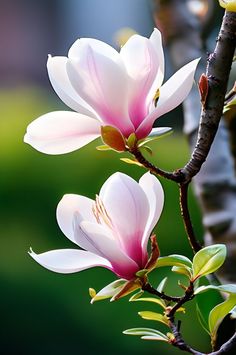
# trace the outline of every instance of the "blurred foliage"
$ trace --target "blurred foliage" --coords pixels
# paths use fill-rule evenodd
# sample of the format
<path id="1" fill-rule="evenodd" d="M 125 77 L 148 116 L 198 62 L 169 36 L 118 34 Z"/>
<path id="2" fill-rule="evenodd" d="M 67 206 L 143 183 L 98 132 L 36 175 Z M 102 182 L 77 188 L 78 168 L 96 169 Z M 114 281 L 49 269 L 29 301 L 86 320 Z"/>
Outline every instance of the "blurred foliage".
<path id="1" fill-rule="evenodd" d="M 117 170 L 126 173 L 137 179 L 144 173 L 144 169 L 126 164 L 118 159 L 127 155 L 113 152 L 100 152 L 95 149 L 96 145 L 102 144 L 99 140 L 73 153 L 60 156 L 52 156 L 41 154 L 23 142 L 23 136 L 28 123 L 43 113 L 62 108 L 48 93 L 35 89 L 22 89 L 0 93 L 1 120 L 0 127 L 0 155 L 1 167 L 0 182 L 1 253 L 0 262 L 1 284 L 1 311 L 2 338 L 0 347 L 3 354 L 45 355 L 50 354 L 110 354 L 155 354 L 159 353 L 180 354 L 180 350 L 155 342 L 146 342 L 139 339 L 122 335 L 124 329 L 142 326 L 157 327 L 155 322 L 142 320 L 136 313 L 145 310 L 156 311 L 155 305 L 148 306 L 134 302 L 130 303 L 125 299 L 112 303 L 106 301 L 91 305 L 88 290 L 90 286 L 98 290 L 116 278 L 110 271 L 99 268 L 85 271 L 79 274 L 63 275 L 50 272 L 36 264 L 27 254 L 30 245 L 36 253 L 59 248 L 73 248 L 72 244 L 60 231 L 55 218 L 55 207 L 64 193 L 76 193 L 94 198 L 104 181 Z M 174 183 L 162 180 L 166 197 L 164 211 L 156 229 L 158 240 L 162 256 L 171 253 L 182 253 L 192 258 L 192 254 L 186 239 L 178 205 L 178 187 Z M 174 134 L 150 144 L 155 154 L 151 159 L 164 169 L 172 170 L 182 166 L 188 157 L 187 145 L 182 135 Z M 187 314 L 179 316 L 184 319 L 182 332 L 187 341 L 205 351 L 210 350 L 207 346 L 208 337 L 198 325 L 194 303 L 187 306 Z M 202 235 L 200 218 L 197 207 L 192 195 L 190 195 L 190 207 L 198 237 Z M 175 280 L 175 285 L 181 276 L 171 275 L 167 268 L 163 268 L 151 274 L 152 281 L 155 286 L 168 272 L 171 280 Z M 170 280 L 166 291 L 173 293 L 180 293 Z"/>

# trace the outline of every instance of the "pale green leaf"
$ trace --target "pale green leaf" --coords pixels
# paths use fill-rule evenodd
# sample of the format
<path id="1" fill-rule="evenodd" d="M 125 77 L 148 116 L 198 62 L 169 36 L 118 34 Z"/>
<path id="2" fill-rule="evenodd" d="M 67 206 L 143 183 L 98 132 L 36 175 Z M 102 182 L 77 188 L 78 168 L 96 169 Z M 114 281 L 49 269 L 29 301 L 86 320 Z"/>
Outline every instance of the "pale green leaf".
<path id="1" fill-rule="evenodd" d="M 145 152 L 152 156 L 153 155 L 153 151 L 152 150 L 149 146 L 145 145 L 144 144 L 141 148 L 140 146 L 140 151 L 143 152 Z"/>
<path id="2" fill-rule="evenodd" d="M 162 323 L 168 326 L 169 326 L 169 322 L 167 317 L 162 314 L 150 311 L 142 311 L 137 313 L 144 319 L 149 320 L 154 320 Z"/>
<path id="3" fill-rule="evenodd" d="M 223 292 L 231 294 L 236 294 L 236 285 L 234 284 L 225 284 L 227 285 L 223 285 L 215 286 L 214 285 L 202 286 L 198 287 L 194 292 L 195 295 L 205 292 L 209 290 L 216 290 L 220 292 Z"/>
<path id="4" fill-rule="evenodd" d="M 120 160 L 128 164 L 136 165 L 142 167 L 144 166 L 136 160 L 133 160 L 129 158 L 120 158 Z"/>
<path id="5" fill-rule="evenodd" d="M 132 328 L 124 331 L 123 330 L 123 334 L 130 335 L 141 336 L 142 339 L 151 340 L 157 340 L 164 341 L 168 342 L 169 339 L 168 338 L 166 335 L 159 331 L 151 328 Z"/>
<path id="6" fill-rule="evenodd" d="M 166 256 L 164 257 L 160 257 L 157 262 L 156 267 L 173 266 L 177 266 L 184 267 L 186 266 L 190 268 L 192 267 L 192 262 L 186 257 L 182 255 L 173 254 L 173 255 Z"/>
<path id="7" fill-rule="evenodd" d="M 215 272 L 223 263 L 226 257 L 226 249 L 225 245 L 221 244 L 214 244 L 216 245 L 209 246 L 202 249 L 196 253 L 193 259 L 193 281 L 202 276 L 205 275 Z"/>
<path id="8" fill-rule="evenodd" d="M 131 133 L 127 140 L 127 145 L 130 147 L 128 148 L 132 148 L 136 145 L 137 139 L 137 138 L 135 134 L 136 133 L 132 133 L 132 135 Z"/>
<path id="9" fill-rule="evenodd" d="M 166 307 L 166 305 L 164 301 L 160 299 L 152 297 L 151 297 L 133 298 L 133 296 L 128 300 L 131 301 L 141 301 L 154 303 L 160 305 L 164 310 Z"/>
<path id="10" fill-rule="evenodd" d="M 141 290 L 139 291 L 133 295 L 131 297 L 129 300 L 130 301 L 134 301 L 140 297 L 144 294 L 144 291 Z"/>
<path id="11" fill-rule="evenodd" d="M 90 291 L 90 296 L 92 293 L 92 295 L 94 294 L 93 298 L 91 299 L 91 303 L 94 303 L 95 301 L 99 301 L 104 299 L 113 297 L 115 295 L 119 292 L 120 292 L 127 280 L 123 279 L 118 279 L 111 283 L 106 286 L 97 293 L 96 292 L 93 288 L 91 293 L 91 288 Z"/>
<path id="12" fill-rule="evenodd" d="M 216 339 L 217 331 L 222 321 L 225 317 L 236 305 L 236 295 L 234 294 L 230 294 L 227 300 L 222 303 L 219 304 L 212 309 L 209 316 L 209 328 L 211 335 L 211 336 L 213 343 Z"/>
<path id="13" fill-rule="evenodd" d="M 106 145 L 99 145 L 101 146 L 97 146 L 96 149 L 100 151 L 104 151 L 113 150 L 112 148 Z"/>
<path id="14" fill-rule="evenodd" d="M 168 278 L 166 276 L 159 284 L 157 288 L 157 291 L 161 293 L 163 292 L 167 282 Z"/>
<path id="15" fill-rule="evenodd" d="M 187 276 L 190 280 L 192 276 L 192 272 L 191 268 L 190 268 L 186 266 L 173 266 L 171 270 L 172 271 L 176 273 L 181 274 Z"/>

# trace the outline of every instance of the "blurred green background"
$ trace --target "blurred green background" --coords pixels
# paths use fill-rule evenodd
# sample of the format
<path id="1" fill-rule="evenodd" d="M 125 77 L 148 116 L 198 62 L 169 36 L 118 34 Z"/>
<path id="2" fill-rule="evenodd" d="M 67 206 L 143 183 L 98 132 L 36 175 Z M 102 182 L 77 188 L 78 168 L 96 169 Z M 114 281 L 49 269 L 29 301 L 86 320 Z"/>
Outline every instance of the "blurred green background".
<path id="1" fill-rule="evenodd" d="M 140 310 L 156 310 L 152 305 L 128 303 L 126 298 L 113 303 L 105 301 L 90 305 L 88 287 L 99 289 L 116 278 L 110 271 L 99 268 L 69 275 L 55 274 L 44 269 L 34 262 L 27 253 L 31 245 L 37 253 L 58 248 L 75 247 L 63 235 L 56 223 L 55 208 L 64 193 L 77 193 L 93 198 L 105 180 L 117 170 L 126 173 L 137 179 L 144 173 L 144 169 L 128 165 L 118 159 L 122 156 L 114 152 L 98 152 L 95 148 L 99 141 L 71 154 L 59 156 L 50 156 L 39 153 L 29 146 L 23 143 L 23 137 L 27 124 L 42 113 L 61 108 L 59 102 L 55 102 L 54 96 L 35 89 L 23 89 L 12 91 L 2 91 L 0 95 L 2 116 L 1 123 L 0 157 L 1 161 L 1 254 L 0 261 L 1 278 L 2 334 L 1 347 L 4 354 L 93 354 L 96 350 L 96 354 L 155 354 L 159 351 L 177 355 L 179 351 L 165 344 L 141 341 L 139 338 L 122 335 L 121 331 L 129 327 L 144 326 L 156 326 L 155 322 L 142 321 L 136 313 Z M 174 183 L 163 181 L 166 197 L 164 210 L 156 231 L 162 255 L 170 253 L 183 253 L 191 257 L 191 251 L 186 240 L 178 205 L 178 188 Z M 184 138 L 177 132 L 152 144 L 155 153 L 153 159 L 160 167 L 171 170 L 182 166 L 188 156 L 188 149 Z M 184 336 L 195 346 L 201 339 L 201 350 L 206 350 L 205 344 L 208 337 L 198 328 L 194 306 L 190 306 L 189 311 L 184 317 L 183 328 Z M 200 219 L 195 201 L 190 194 L 190 204 L 194 225 L 201 236 Z M 153 272 L 152 278 L 154 285 L 158 283 L 168 270 L 163 270 Z M 172 294 L 176 290 L 169 283 L 168 289 Z"/>
<path id="2" fill-rule="evenodd" d="M 68 47 L 79 36 L 110 37 L 105 39 L 111 42 L 114 32 L 118 27 L 114 20 L 120 17 L 120 27 L 129 25 L 145 35 L 149 35 L 153 26 L 146 0 L 110 2 L 100 0 L 95 3 L 90 1 L 64 1 L 58 0 L 34 2 L 27 0 L 0 0 L 0 40 L 3 45 L 0 60 L 0 198 L 1 244 L 0 269 L 1 279 L 1 331 L 0 354 L 44 355 L 81 354 L 87 355 L 118 354 L 177 354 L 181 352 L 165 344 L 143 341 L 138 338 L 121 335 L 124 329 L 140 326 L 156 327 L 157 324 L 140 319 L 136 312 L 143 310 L 155 310 L 155 305 L 128 303 L 128 298 L 112 303 L 105 301 L 90 305 L 89 286 L 98 290 L 116 278 L 110 271 L 99 268 L 69 275 L 55 274 L 44 269 L 31 259 L 27 252 L 31 246 L 36 253 L 54 249 L 75 247 L 63 235 L 56 223 L 55 210 L 58 202 L 65 193 L 76 193 L 94 198 L 104 181 L 117 170 L 128 174 L 137 180 L 145 171 L 141 168 L 127 165 L 118 159 L 122 156 L 113 152 L 98 152 L 95 148 L 99 141 L 71 154 L 56 156 L 43 155 L 24 143 L 23 138 L 27 125 L 40 115 L 53 110 L 66 109 L 53 92 L 47 78 L 45 62 L 48 53 L 65 55 Z M 193 257 L 185 235 L 178 204 L 178 188 L 173 182 L 162 181 L 166 195 L 164 211 L 156 229 L 161 254 L 180 253 Z M 189 157 L 187 144 L 183 136 L 178 132 L 151 145 L 155 153 L 152 160 L 164 169 L 173 170 L 183 165 Z M 184 320 L 182 330 L 186 340 L 203 351 L 208 351 L 208 338 L 198 324 L 193 301 L 187 308 L 187 314 L 179 317 Z M 194 197 L 190 193 L 190 205 L 193 222 L 198 236 L 202 235 L 200 216 Z M 152 281 L 155 286 L 169 271 L 165 269 L 152 272 Z M 170 274 L 167 293 L 181 292 L 177 286 L 178 277 L 174 279 Z M 181 112 L 177 111 L 172 117 L 171 123 L 181 121 Z M 159 120 L 159 126 L 168 125 L 165 117 Z M 83 4 L 84 8 L 77 8 Z"/>

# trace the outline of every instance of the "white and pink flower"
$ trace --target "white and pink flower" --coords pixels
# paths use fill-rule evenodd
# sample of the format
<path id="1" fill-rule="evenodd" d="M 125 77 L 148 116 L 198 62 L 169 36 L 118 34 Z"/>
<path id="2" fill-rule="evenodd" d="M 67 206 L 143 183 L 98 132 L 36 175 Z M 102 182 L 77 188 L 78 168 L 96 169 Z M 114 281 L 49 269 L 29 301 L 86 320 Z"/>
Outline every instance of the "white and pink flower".
<path id="1" fill-rule="evenodd" d="M 41 254 L 35 254 L 32 250 L 30 254 L 39 264 L 52 271 L 62 273 L 72 273 L 97 266 L 102 266 L 114 272 L 117 276 L 129 281 L 134 280 L 136 273 L 149 265 L 147 247 L 148 241 L 151 233 L 159 218 L 162 211 L 164 200 L 163 190 L 159 181 L 149 173 L 144 174 L 138 183 L 128 176 L 122 173 L 114 173 L 103 185 L 95 201 L 83 196 L 70 194 L 64 196 L 57 207 L 57 221 L 62 231 L 70 240 L 83 249 L 62 249 L 49 251 Z"/>
<path id="2" fill-rule="evenodd" d="M 101 135 L 101 126 L 112 126 L 119 130 L 124 137 L 128 138 L 134 132 L 138 140 L 145 138 L 152 131 L 153 123 L 157 118 L 178 106 L 187 96 L 192 86 L 198 59 L 187 64 L 174 74 L 166 83 L 162 85 L 164 76 L 164 59 L 161 36 L 161 33 L 155 28 L 149 39 L 138 35 L 133 35 L 118 52 L 110 46 L 98 40 L 87 38 L 78 39 L 69 50 L 68 57 L 53 57 L 49 56 L 47 66 L 49 77 L 55 91 L 65 104 L 75 111 L 57 111 L 48 113 L 35 120 L 28 126 L 24 141 L 43 153 L 52 154 L 61 154 L 73 151 L 87 144 Z M 159 96 L 158 103 L 154 106 L 154 98 L 157 91 Z"/>

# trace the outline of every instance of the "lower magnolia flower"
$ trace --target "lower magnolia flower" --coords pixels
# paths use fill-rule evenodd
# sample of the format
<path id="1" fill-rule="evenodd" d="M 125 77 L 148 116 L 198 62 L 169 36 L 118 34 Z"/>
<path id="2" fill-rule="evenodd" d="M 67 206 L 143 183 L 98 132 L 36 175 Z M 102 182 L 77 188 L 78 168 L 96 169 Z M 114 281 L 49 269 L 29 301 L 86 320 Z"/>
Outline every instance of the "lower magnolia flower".
<path id="1" fill-rule="evenodd" d="M 47 66 L 49 77 L 55 91 L 65 104 L 77 112 L 65 111 L 57 111 L 48 113 L 38 118 L 29 125 L 24 140 L 40 152 L 51 154 L 61 154 L 73 151 L 87 144 L 101 135 L 101 127 L 108 126 L 117 129 L 122 136 L 125 142 L 131 134 L 135 134 L 137 140 L 146 138 L 152 130 L 153 124 L 156 119 L 178 106 L 187 96 L 192 86 L 198 58 L 184 66 L 178 71 L 163 85 L 164 71 L 164 59 L 161 36 L 161 33 L 155 28 L 149 39 L 135 34 L 129 39 L 119 52 L 103 42 L 98 40 L 87 38 L 78 39 L 69 50 L 68 57 L 57 56 L 53 57 L 49 56 Z M 125 146 L 119 144 L 118 150 L 124 150 Z M 158 134 L 158 128 L 153 132 Z"/>
<path id="2" fill-rule="evenodd" d="M 59 203 L 57 209 L 57 221 L 64 234 L 73 242 L 85 250 L 77 249 L 63 249 L 50 251 L 40 254 L 36 254 L 31 250 L 30 255 L 40 264 L 51 271 L 62 273 L 72 273 L 97 266 L 101 266 L 111 270 L 119 277 L 129 282 L 124 286 L 133 289 L 134 283 L 141 270 L 148 272 L 155 266 L 159 253 L 154 238 L 152 238 L 152 254 L 148 260 L 147 244 L 151 233 L 159 218 L 162 211 L 164 199 L 163 190 L 159 181 L 149 173 L 144 174 L 138 183 L 128 176 L 122 173 L 114 173 L 103 185 L 95 201 L 83 196 L 71 194 L 65 195 Z"/>

